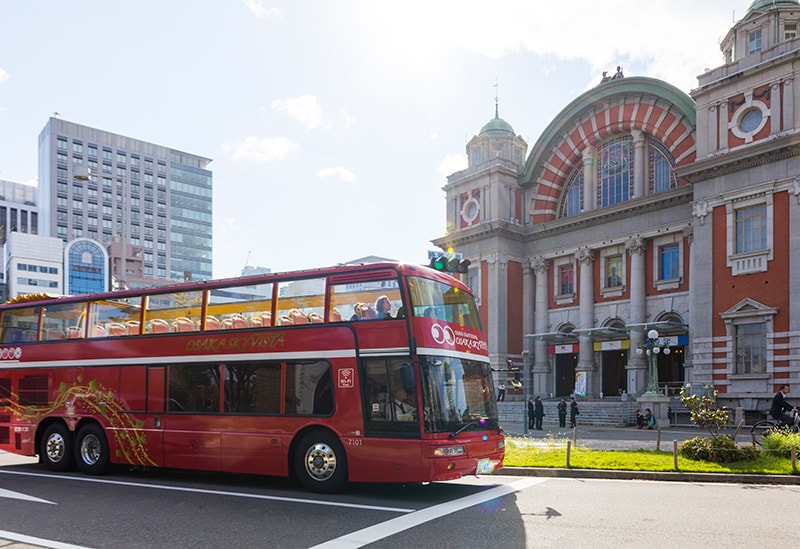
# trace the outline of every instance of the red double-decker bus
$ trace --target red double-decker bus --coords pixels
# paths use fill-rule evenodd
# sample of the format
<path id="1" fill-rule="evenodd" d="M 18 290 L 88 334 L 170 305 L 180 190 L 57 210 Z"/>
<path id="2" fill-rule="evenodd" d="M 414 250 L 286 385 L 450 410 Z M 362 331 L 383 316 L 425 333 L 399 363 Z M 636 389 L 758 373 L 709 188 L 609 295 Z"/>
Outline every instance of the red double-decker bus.
<path id="1" fill-rule="evenodd" d="M 426 267 L 389 263 L 376 263 L 72 297 L 31 296 L 28 300 L 0 306 L 0 449 L 24 455 L 37 455 L 50 470 L 65 471 L 75 466 L 84 473 L 101 474 L 112 464 L 123 464 L 296 477 L 304 488 L 323 492 L 341 490 L 349 482 L 417 482 L 457 479 L 464 475 L 488 473 L 503 465 L 504 437 L 499 426 L 487 346 L 473 295 L 462 282 Z"/>

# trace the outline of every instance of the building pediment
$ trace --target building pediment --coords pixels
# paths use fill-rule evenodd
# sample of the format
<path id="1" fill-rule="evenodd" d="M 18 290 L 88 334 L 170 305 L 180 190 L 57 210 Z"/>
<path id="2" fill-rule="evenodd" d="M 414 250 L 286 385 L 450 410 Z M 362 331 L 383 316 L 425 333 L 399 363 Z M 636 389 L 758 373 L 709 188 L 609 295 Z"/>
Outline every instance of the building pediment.
<path id="1" fill-rule="evenodd" d="M 720 314 L 721 318 L 727 320 L 746 317 L 761 316 L 772 316 L 778 313 L 778 308 L 770 307 L 750 298 L 745 298 L 735 305 L 726 311 Z"/>

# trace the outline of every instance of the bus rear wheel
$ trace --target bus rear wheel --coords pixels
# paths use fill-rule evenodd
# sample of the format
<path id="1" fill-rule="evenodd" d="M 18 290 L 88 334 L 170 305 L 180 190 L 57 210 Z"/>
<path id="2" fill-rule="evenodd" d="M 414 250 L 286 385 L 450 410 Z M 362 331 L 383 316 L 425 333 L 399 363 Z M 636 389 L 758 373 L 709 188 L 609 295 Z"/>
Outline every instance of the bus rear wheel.
<path id="1" fill-rule="evenodd" d="M 294 462 L 294 472 L 299 482 L 305 489 L 316 492 L 325 493 L 335 492 L 344 488 L 348 482 L 347 460 L 343 446 L 336 436 L 326 430 L 314 430 L 302 436 L 296 448 Z"/>
<path id="2" fill-rule="evenodd" d="M 108 442 L 102 427 L 95 423 L 91 423 L 82 427 L 78 432 L 75 448 L 75 460 L 79 468 L 83 473 L 93 475 L 99 475 L 105 473 L 108 469 L 110 463 Z"/>
<path id="3" fill-rule="evenodd" d="M 72 434 L 65 424 L 61 423 L 54 423 L 47 428 L 41 440 L 40 457 L 48 469 L 55 472 L 63 472 L 69 470 L 73 464 L 72 448 L 73 440 Z"/>

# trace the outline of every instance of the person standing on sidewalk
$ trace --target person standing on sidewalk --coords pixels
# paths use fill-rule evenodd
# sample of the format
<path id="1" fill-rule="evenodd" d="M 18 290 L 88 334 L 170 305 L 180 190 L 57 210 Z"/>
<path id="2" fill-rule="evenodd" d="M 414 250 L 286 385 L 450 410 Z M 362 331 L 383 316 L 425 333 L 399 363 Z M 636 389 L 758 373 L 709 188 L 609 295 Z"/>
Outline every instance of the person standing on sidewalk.
<path id="1" fill-rule="evenodd" d="M 542 423 L 544 415 L 544 409 L 542 400 L 542 396 L 537 396 L 534 404 L 534 408 L 535 430 L 542 430 Z"/>
<path id="2" fill-rule="evenodd" d="M 559 422 L 559 428 L 565 428 L 566 426 L 567 404 L 565 399 L 562 398 L 557 406 Z"/>
<path id="3" fill-rule="evenodd" d="M 530 397 L 527 403 L 527 413 L 528 429 L 530 430 L 534 429 L 535 417 L 535 410 L 534 401 L 533 397 Z"/>
<path id="4" fill-rule="evenodd" d="M 570 428 L 576 428 L 576 419 L 579 414 L 579 408 L 577 403 L 574 397 L 572 397 L 570 403 Z"/>
<path id="5" fill-rule="evenodd" d="M 499 402 L 503 402 L 505 397 L 506 388 L 505 383 L 501 380 L 498 385 L 498 394 L 497 401 Z"/>

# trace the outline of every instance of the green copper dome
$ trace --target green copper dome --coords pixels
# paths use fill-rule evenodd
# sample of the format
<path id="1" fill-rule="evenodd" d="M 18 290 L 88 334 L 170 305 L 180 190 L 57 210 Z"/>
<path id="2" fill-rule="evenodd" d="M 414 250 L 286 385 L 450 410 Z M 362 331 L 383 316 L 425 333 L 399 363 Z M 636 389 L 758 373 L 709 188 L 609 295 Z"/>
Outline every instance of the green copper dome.
<path id="1" fill-rule="evenodd" d="M 497 115 L 483 126 L 480 132 L 481 135 L 507 135 L 514 136 L 515 134 L 511 125 Z"/>
<path id="2" fill-rule="evenodd" d="M 766 10 L 773 7 L 789 7 L 793 6 L 796 7 L 800 6 L 800 2 L 797 0 L 754 0 L 749 9 L 749 11 L 758 10 Z"/>

